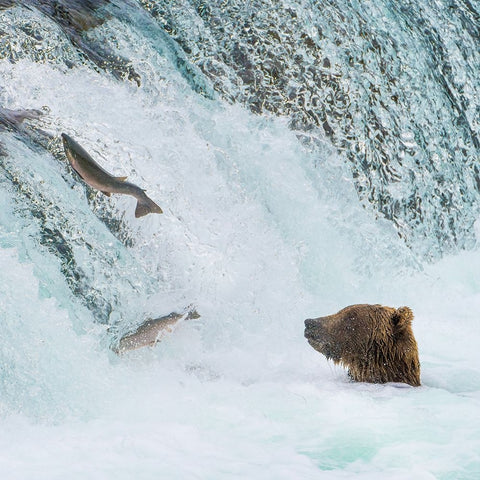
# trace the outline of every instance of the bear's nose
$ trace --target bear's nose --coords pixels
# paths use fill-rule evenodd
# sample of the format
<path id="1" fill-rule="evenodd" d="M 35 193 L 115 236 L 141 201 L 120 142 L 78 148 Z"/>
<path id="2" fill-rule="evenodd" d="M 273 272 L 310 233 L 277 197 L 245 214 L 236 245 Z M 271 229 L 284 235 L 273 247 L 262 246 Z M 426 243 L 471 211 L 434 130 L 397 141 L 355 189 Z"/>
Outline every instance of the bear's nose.
<path id="1" fill-rule="evenodd" d="M 305 326 L 307 329 L 315 327 L 315 323 L 316 323 L 314 319 L 306 319 L 304 323 L 305 323 Z"/>

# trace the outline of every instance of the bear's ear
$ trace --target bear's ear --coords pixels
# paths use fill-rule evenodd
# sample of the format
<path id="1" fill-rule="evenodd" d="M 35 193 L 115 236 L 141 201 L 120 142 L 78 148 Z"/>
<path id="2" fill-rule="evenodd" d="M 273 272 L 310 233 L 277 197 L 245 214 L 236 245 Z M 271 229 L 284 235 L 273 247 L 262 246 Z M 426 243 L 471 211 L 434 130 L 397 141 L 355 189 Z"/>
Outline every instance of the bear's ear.
<path id="1" fill-rule="evenodd" d="M 392 317 L 392 321 L 397 330 L 402 330 L 410 326 L 413 319 L 413 314 L 412 310 L 408 307 L 404 306 L 399 308 L 393 313 Z"/>

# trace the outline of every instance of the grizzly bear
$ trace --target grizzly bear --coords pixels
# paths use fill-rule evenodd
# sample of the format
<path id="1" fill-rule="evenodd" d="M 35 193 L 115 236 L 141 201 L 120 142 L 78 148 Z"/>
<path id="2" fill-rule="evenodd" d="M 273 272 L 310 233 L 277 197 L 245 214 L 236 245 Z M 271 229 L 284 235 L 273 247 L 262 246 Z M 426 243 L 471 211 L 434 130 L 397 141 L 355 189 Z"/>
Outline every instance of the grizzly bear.
<path id="1" fill-rule="evenodd" d="M 336 363 L 348 368 L 349 375 L 354 381 L 376 383 L 397 382 L 404 383 L 414 386 L 420 386 L 420 367 L 417 344 L 411 326 L 413 314 L 409 307 L 402 307 L 397 309 L 380 305 L 361 304 L 349 306 L 332 315 L 318 318 L 305 320 L 305 336 L 312 347 Z"/>

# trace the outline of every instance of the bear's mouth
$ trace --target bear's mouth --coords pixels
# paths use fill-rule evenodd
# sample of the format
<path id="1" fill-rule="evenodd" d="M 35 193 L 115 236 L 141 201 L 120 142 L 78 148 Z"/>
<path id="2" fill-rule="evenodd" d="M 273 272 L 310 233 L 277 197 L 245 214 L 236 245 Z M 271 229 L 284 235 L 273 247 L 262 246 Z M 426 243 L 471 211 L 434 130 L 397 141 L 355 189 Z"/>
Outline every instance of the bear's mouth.
<path id="1" fill-rule="evenodd" d="M 338 349 L 333 346 L 326 341 L 313 338 L 305 332 L 305 336 L 309 344 L 317 351 L 325 356 L 327 360 L 331 360 L 337 363 L 340 362 L 341 358 L 339 354 Z"/>
<path id="2" fill-rule="evenodd" d="M 312 337 L 313 337 L 313 329 L 311 328 L 306 327 L 304 331 L 304 336 L 308 339 Z"/>

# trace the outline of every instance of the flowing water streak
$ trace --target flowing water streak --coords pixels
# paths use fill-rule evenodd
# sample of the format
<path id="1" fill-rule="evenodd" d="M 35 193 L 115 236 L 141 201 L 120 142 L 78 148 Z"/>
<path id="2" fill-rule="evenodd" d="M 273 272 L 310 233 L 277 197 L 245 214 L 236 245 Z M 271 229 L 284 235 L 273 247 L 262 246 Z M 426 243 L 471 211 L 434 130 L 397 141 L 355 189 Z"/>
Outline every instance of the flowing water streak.
<path id="1" fill-rule="evenodd" d="M 268 0 L 223 2 L 142 0 L 144 6 L 157 21 L 175 40 L 189 60 L 200 67 L 211 80 L 215 88 L 227 99 L 244 103 L 254 112 L 269 112 L 288 117 L 293 127 L 305 131 L 306 139 L 314 142 L 325 133 L 350 161 L 357 191 L 364 205 L 395 222 L 399 232 L 421 256 L 436 257 L 443 252 L 473 246 L 473 224 L 478 214 L 480 172 L 476 161 L 480 144 L 478 119 L 479 11 L 478 4 L 463 0 L 431 2 L 352 1 Z"/>

